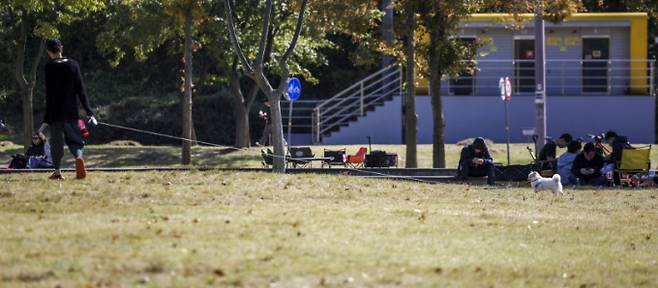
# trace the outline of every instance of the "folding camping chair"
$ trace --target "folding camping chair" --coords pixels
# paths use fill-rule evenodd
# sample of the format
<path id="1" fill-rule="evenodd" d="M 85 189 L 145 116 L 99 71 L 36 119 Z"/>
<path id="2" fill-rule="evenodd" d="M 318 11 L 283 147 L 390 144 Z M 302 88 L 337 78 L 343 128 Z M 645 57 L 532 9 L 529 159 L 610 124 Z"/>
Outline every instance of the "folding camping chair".
<path id="1" fill-rule="evenodd" d="M 360 147 L 356 154 L 354 155 L 348 155 L 346 160 L 346 164 L 353 168 L 357 168 L 364 167 L 365 160 L 367 151 L 367 147 Z"/>
<path id="2" fill-rule="evenodd" d="M 290 156 L 288 158 L 288 162 L 295 168 L 305 168 L 309 166 L 311 162 L 310 158 L 312 158 L 315 156 L 312 152 L 311 147 L 290 147 L 289 152 Z"/>
<path id="3" fill-rule="evenodd" d="M 530 165 L 530 171 L 534 171 L 539 172 L 542 177 L 552 177 L 557 171 L 557 160 L 551 160 L 541 161 L 536 158 L 533 151 L 530 147 L 526 147 L 526 148 L 530 154 L 532 161 L 533 159 L 533 164 Z M 525 169 L 522 170 L 525 172 Z"/>
<path id="4" fill-rule="evenodd" d="M 616 165 L 617 167 L 614 172 L 619 174 L 622 185 L 634 187 L 639 185 L 639 180 L 641 176 L 649 172 L 651 163 L 650 160 L 650 156 L 652 145 L 647 146 L 628 148 L 623 149 L 621 161 Z"/>
<path id="5" fill-rule="evenodd" d="M 273 156 L 272 158 L 273 153 L 271 149 L 267 149 L 267 151 L 263 150 L 261 150 L 261 155 L 262 159 L 261 163 L 263 167 L 264 168 L 268 168 L 272 166 L 273 164 Z"/>
<path id="6" fill-rule="evenodd" d="M 327 165 L 330 169 L 332 165 L 334 165 L 347 166 L 346 162 L 347 160 L 346 149 L 334 150 L 332 150 L 324 149 L 324 157 L 326 158 L 330 158 L 332 159 L 323 161 L 322 166 Z"/>

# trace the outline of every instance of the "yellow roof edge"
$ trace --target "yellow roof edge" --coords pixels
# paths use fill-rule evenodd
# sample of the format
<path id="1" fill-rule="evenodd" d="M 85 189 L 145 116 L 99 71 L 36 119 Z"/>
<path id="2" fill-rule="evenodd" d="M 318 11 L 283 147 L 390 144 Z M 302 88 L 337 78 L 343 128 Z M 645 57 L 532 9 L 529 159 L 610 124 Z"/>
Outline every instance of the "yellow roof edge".
<path id="1" fill-rule="evenodd" d="M 590 12 L 586 13 L 574 13 L 564 21 L 573 22 L 602 21 L 613 21 L 636 20 L 640 18 L 648 19 L 648 13 L 644 12 L 607 12 L 603 13 L 595 12 Z M 474 14 L 463 20 L 466 22 L 506 22 L 513 21 L 514 14 L 498 13 L 480 13 Z M 518 17 L 523 20 L 529 20 L 533 18 L 535 14 L 527 13 L 518 14 Z"/>

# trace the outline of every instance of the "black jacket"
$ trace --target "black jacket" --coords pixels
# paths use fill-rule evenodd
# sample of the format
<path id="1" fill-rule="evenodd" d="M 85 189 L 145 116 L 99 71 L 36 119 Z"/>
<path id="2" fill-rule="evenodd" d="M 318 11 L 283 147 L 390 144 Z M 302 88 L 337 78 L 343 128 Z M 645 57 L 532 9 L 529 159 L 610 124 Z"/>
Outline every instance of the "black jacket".
<path id="1" fill-rule="evenodd" d="M 26 154 L 24 154 L 28 157 L 33 156 L 44 156 L 45 154 L 45 147 L 44 143 L 38 144 L 40 145 L 35 145 L 33 142 L 26 152 Z"/>
<path id="2" fill-rule="evenodd" d="M 605 158 L 599 154 L 596 154 L 592 160 L 588 161 L 585 157 L 583 153 L 579 153 L 576 157 L 572 165 L 571 171 L 574 176 L 578 178 L 586 180 L 590 180 L 601 176 L 600 170 L 602 169 L 605 164 Z M 590 175 L 583 175 L 579 170 L 583 168 L 591 168 L 595 170 L 594 174 Z"/>
<path id="3" fill-rule="evenodd" d="M 490 154 L 488 148 L 485 143 L 483 139 L 477 138 L 474 143 L 463 148 L 461 152 L 460 160 L 460 164 L 466 164 L 471 165 L 473 158 L 480 158 L 484 160 L 486 164 L 493 164 L 493 159 Z M 480 153 L 476 153 L 475 150 L 476 147 L 482 151 Z"/>
<path id="4" fill-rule="evenodd" d="M 43 122 L 50 124 L 54 122 L 70 121 L 79 119 L 78 106 L 78 98 L 88 116 L 93 116 L 93 112 L 89 103 L 82 80 L 79 65 L 75 60 L 67 58 L 59 58 L 48 61 L 45 65 L 46 99 L 46 110 Z"/>
<path id="5" fill-rule="evenodd" d="M 557 144 L 553 141 L 549 140 L 542 148 L 540 151 L 539 156 L 537 160 L 540 161 L 545 161 L 549 160 L 548 157 L 552 157 L 552 159 L 556 159 L 557 148 Z"/>
<path id="6" fill-rule="evenodd" d="M 627 137 L 623 136 L 617 136 L 614 141 L 612 145 L 612 152 L 609 157 L 609 161 L 613 163 L 621 161 L 623 149 L 628 148 L 631 146 L 629 142 Z"/>

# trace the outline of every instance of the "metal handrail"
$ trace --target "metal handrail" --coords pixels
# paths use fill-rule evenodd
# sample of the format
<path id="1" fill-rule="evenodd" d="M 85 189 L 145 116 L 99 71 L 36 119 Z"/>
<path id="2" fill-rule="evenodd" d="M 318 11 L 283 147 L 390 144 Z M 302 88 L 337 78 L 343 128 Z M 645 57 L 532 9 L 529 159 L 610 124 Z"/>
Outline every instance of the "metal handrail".
<path id="1" fill-rule="evenodd" d="M 552 95 L 590 95 L 594 94 L 609 95 L 630 95 L 634 94 L 655 95 L 655 59 L 556 59 L 546 61 L 546 90 Z M 458 76 L 443 75 L 442 80 L 447 84 L 442 86 L 442 91 L 446 91 L 448 95 L 494 96 L 498 94 L 498 80 L 502 76 L 511 76 L 514 81 L 514 91 L 520 94 L 532 94 L 534 90 L 534 66 L 535 60 L 513 59 L 506 60 L 498 59 L 482 59 L 474 61 L 463 61 L 474 64 L 472 71 L 466 71 Z"/>
<path id="2" fill-rule="evenodd" d="M 378 82 L 369 83 L 366 87 L 365 82 L 362 81 L 360 86 L 360 90 L 356 92 L 363 94 L 362 91 L 366 91 L 374 86 L 379 84 L 387 79 L 392 75 L 394 74 L 387 74 L 389 75 L 382 76 Z M 326 110 L 330 110 L 339 105 L 345 101 L 343 101 L 332 104 L 330 107 L 324 109 Z M 353 93 L 350 97 L 354 97 Z M 382 88 L 381 87 L 377 90 L 381 90 Z M 362 96 L 355 96 L 358 97 L 364 97 Z M 375 93 L 372 90 L 371 93 Z"/>
<path id="3" fill-rule="evenodd" d="M 362 114 L 365 107 L 365 106 L 362 100 L 365 98 L 371 97 L 371 95 L 377 95 L 376 93 L 380 91 L 385 89 L 385 88 L 390 86 L 391 84 L 392 83 L 394 84 L 396 82 L 389 82 L 389 83 L 383 85 L 378 89 L 374 91 L 372 91 L 370 95 L 366 96 L 367 95 L 360 97 L 361 110 Z M 336 113 L 341 113 L 350 108 L 351 107 L 352 107 L 357 103 L 351 103 L 341 109 L 337 112 L 334 113 L 338 114 Z M 334 116 L 330 116 L 325 119 L 324 120 L 323 122 L 326 122 L 334 118 L 332 117 Z M 321 111 L 317 111 L 319 112 L 321 116 L 323 115 Z M 321 125 L 323 123 L 321 122 L 320 122 Z M 396 81 L 399 79 L 395 79 Z"/>
<path id="4" fill-rule="evenodd" d="M 381 69 L 357 82 L 328 99 L 324 100 L 313 109 L 312 126 L 313 140 L 319 143 L 321 137 L 324 133 L 344 124 L 349 122 L 351 118 L 365 115 L 366 110 L 375 105 L 382 99 L 389 96 L 402 91 L 402 68 L 395 64 Z"/>
<path id="5" fill-rule="evenodd" d="M 330 98 L 323 101 L 324 102 L 320 104 L 316 107 L 318 108 L 322 108 L 325 104 L 326 103 L 339 98 L 348 91 L 355 88 L 359 87 L 360 84 L 376 77 L 380 75 L 394 67 L 396 67 L 396 65 L 392 65 L 385 68 L 381 69 L 349 87 L 338 93 L 334 96 Z"/>

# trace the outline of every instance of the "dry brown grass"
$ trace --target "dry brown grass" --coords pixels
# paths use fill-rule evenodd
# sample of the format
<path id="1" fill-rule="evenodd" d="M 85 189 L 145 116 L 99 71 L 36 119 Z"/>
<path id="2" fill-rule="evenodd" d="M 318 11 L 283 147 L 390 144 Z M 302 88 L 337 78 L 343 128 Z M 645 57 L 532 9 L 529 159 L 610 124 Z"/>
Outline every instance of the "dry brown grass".
<path id="1" fill-rule="evenodd" d="M 280 175 L 249 173 L 178 172 L 174 173 L 91 173 L 86 181 L 46 182 L 43 174 L 0 176 L 0 286 L 81 287 L 86 285 L 115 287 L 150 286 L 198 287 L 203 286 L 274 286 L 281 287 L 330 286 L 371 286 L 582 287 L 658 287 L 658 190 L 568 190 L 563 197 L 532 193 L 529 188 L 492 189 L 484 187 L 452 185 L 435 185 L 321 175 Z"/>

